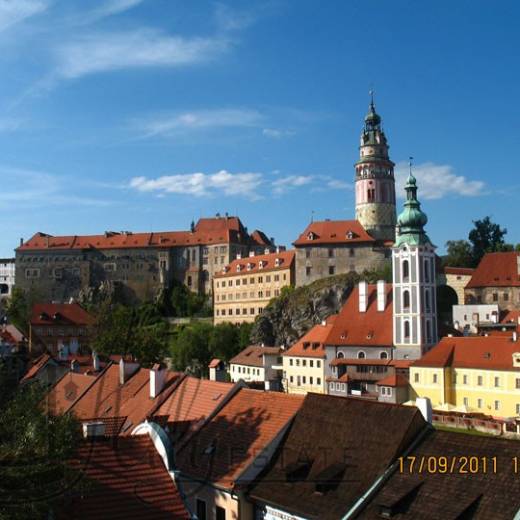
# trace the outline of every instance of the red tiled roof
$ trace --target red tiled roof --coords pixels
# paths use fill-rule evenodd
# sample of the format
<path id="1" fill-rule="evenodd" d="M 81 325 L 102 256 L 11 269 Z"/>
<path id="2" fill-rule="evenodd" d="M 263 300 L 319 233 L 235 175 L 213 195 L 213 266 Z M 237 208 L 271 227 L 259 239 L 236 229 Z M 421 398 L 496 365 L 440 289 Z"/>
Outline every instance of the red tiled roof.
<path id="1" fill-rule="evenodd" d="M 70 462 L 71 467 L 80 470 L 89 481 L 89 485 L 77 492 L 73 492 L 57 507 L 56 515 L 59 520 L 72 518 L 82 520 L 112 519 L 117 520 L 140 519 L 164 520 L 169 519 L 186 519 L 190 518 L 179 492 L 148 435 L 141 435 L 132 437 L 120 438 L 115 443 L 108 440 L 98 440 L 91 442 L 83 442 L 79 447 L 76 455 Z"/>
<path id="2" fill-rule="evenodd" d="M 66 304 L 44 303 L 33 305 L 31 316 L 31 325 L 36 326 L 45 325 L 64 324 L 68 323 L 76 325 L 90 325 L 94 323 L 94 317 L 90 314 L 77 303 Z"/>
<path id="3" fill-rule="evenodd" d="M 218 368 L 218 367 L 222 361 L 220 359 L 216 358 L 215 358 L 211 360 L 208 366 L 210 368 Z"/>
<path id="4" fill-rule="evenodd" d="M 326 344 L 337 345 L 372 346 L 393 346 L 392 299 L 392 284 L 385 284 L 386 303 L 384 311 L 377 311 L 377 285 L 369 284 L 367 290 L 367 312 L 359 312 L 359 287 L 354 289 L 340 311 L 326 340 Z"/>
<path id="5" fill-rule="evenodd" d="M 263 367 L 263 355 L 279 355 L 282 350 L 278 347 L 274 347 L 258 345 L 250 345 L 229 361 L 230 364 L 235 364 L 258 367 Z"/>
<path id="6" fill-rule="evenodd" d="M 241 276 L 256 273 L 260 273 L 268 271 L 276 271 L 290 268 L 294 264 L 295 252 L 294 250 L 278 252 L 261 255 L 257 255 L 234 260 L 228 265 L 224 267 L 226 272 L 220 271 L 213 276 L 218 277 Z M 261 262 L 263 262 L 263 268 L 259 267 Z M 276 263 L 277 258 L 279 262 L 278 267 Z M 250 267 L 248 270 L 248 264 Z"/>
<path id="7" fill-rule="evenodd" d="M 258 230 L 254 230 L 251 234 L 251 238 L 252 242 L 256 245 L 265 246 L 271 246 L 273 245 L 271 241 L 262 231 Z"/>
<path id="8" fill-rule="evenodd" d="M 380 380 L 375 383 L 379 386 L 400 387 L 405 387 L 409 385 L 407 378 L 401 375 L 394 374 Z"/>
<path id="9" fill-rule="evenodd" d="M 182 473 L 193 478 L 201 478 L 221 487 L 232 488 L 241 475 L 270 444 L 293 417 L 303 402 L 303 397 L 275 392 L 267 392 L 241 388 L 221 410 L 182 446 L 177 456 L 177 464 Z"/>
<path id="10" fill-rule="evenodd" d="M 483 257 L 467 285 L 466 288 L 490 287 L 499 287 L 520 286 L 520 277 L 518 271 L 517 259 L 519 254 L 518 252 L 496 252 L 494 253 L 488 253 Z"/>
<path id="11" fill-rule="evenodd" d="M 330 366 L 355 365 L 385 366 L 393 366 L 393 360 L 389 359 L 379 359 L 377 358 L 373 359 L 361 358 L 363 359 L 353 358 L 335 358 L 330 362 Z"/>
<path id="12" fill-rule="evenodd" d="M 173 435 L 177 440 L 186 433 L 196 429 L 222 402 L 235 385 L 230 383 L 213 381 L 186 376 L 154 413 L 154 419 L 158 419 L 159 422 L 168 424 Z"/>
<path id="13" fill-rule="evenodd" d="M 16 345 L 17 341 L 16 340 L 9 331 L 0 329 L 0 340 L 10 345 Z"/>
<path id="14" fill-rule="evenodd" d="M 202 245 L 235 242 L 246 242 L 247 234 L 238 217 L 223 217 L 221 218 L 212 218 L 200 219 L 195 227 L 194 232 L 186 231 L 176 231 L 143 233 L 121 232 L 110 232 L 100 235 L 81 236 L 77 235 L 65 236 L 54 236 L 39 232 L 17 249 L 19 251 L 49 249 L 72 249 L 76 250 L 89 249 L 107 249 L 155 247 L 159 248 L 200 244 Z"/>
<path id="15" fill-rule="evenodd" d="M 317 324 L 313 327 L 282 355 L 284 356 L 313 357 L 326 358 L 324 346 L 335 322 L 337 315 L 333 315 L 328 317 L 324 324 Z"/>
<path id="16" fill-rule="evenodd" d="M 39 371 L 46 366 L 46 364 L 53 358 L 48 354 L 45 353 L 35 359 L 32 365 L 24 376 L 21 380 L 22 383 L 36 376 Z"/>
<path id="17" fill-rule="evenodd" d="M 50 390 L 45 397 L 45 404 L 49 413 L 53 415 L 58 415 L 67 412 L 73 405 L 96 380 L 96 376 L 69 372 L 62 377 Z"/>
<path id="18" fill-rule="evenodd" d="M 475 269 L 471 268 L 455 267 L 451 267 L 447 266 L 443 268 L 443 272 L 446 274 L 455 275 L 470 276 L 474 273 Z"/>
<path id="19" fill-rule="evenodd" d="M 420 359 L 414 362 L 411 366 L 426 367 L 445 367 L 449 366 L 457 368 L 473 368 L 495 370 L 520 370 L 520 368 L 513 367 L 512 354 L 520 351 L 520 343 L 512 341 L 511 337 L 495 336 L 470 336 L 468 337 L 445 337 L 433 348 Z"/>
<path id="20" fill-rule="evenodd" d="M 520 319 L 519 321 L 520 315 L 520 310 L 510 310 L 506 314 L 501 321 L 501 323 L 508 324 L 506 323 L 511 323 L 520 324 Z"/>
<path id="21" fill-rule="evenodd" d="M 322 244 L 335 244 L 340 243 L 344 244 L 374 242 L 374 238 L 367 233 L 359 221 L 355 220 L 331 221 L 319 221 L 311 222 L 304 231 L 292 245 L 299 246 Z M 347 238 L 348 232 L 352 232 L 352 239 Z M 313 239 L 310 238 L 312 232 Z"/>

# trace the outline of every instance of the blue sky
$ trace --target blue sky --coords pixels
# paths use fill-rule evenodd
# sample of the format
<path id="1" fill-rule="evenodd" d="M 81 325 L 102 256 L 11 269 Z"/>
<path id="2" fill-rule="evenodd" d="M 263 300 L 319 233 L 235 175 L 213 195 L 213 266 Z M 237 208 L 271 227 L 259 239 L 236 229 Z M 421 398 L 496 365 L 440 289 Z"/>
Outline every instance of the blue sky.
<path id="1" fill-rule="evenodd" d="M 113 230 L 141 231 L 187 229 L 192 219 L 227 212 L 239 215 L 249 229 L 260 228 L 280 243 L 290 244 L 312 218 L 346 219 L 354 216 L 353 165 L 357 158 L 359 134 L 368 103 L 368 90 L 373 86 L 400 180 L 409 155 L 415 156 L 419 194 L 429 218 L 428 233 L 441 250 L 448 239 L 466 238 L 472 220 L 488 215 L 508 229 L 508 241 L 520 243 L 516 207 L 520 189 L 517 166 L 520 75 L 517 30 L 520 8 L 516 1 L 408 1 L 284 0 L 225 2 L 161 0 L 0 0 L 0 256 L 11 255 L 20 237 L 29 238 L 36 230 L 56 234 L 87 234 Z"/>

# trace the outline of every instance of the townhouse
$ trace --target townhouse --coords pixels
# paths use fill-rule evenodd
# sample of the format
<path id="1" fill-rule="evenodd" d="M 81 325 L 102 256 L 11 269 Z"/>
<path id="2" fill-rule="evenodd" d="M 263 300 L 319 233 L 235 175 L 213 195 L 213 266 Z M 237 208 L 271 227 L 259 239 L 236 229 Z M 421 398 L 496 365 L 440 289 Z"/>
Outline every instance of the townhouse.
<path id="1" fill-rule="evenodd" d="M 232 382 L 237 382 L 242 380 L 249 384 L 253 384 L 267 390 L 280 390 L 281 386 L 282 372 L 282 357 L 283 349 L 278 347 L 271 347 L 262 345 L 251 345 L 247 347 L 229 361 L 229 374 Z"/>

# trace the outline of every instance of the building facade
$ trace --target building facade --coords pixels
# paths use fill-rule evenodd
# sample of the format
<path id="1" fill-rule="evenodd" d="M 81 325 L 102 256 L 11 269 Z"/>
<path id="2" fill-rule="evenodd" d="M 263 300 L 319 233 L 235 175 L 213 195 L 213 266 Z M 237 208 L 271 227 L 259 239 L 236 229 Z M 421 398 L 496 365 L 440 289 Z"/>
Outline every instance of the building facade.
<path id="1" fill-rule="evenodd" d="M 416 179 L 410 171 L 405 188 L 406 198 L 403 211 L 399 216 L 397 223 L 397 238 L 392 250 L 393 288 L 393 342 L 396 348 L 395 357 L 399 359 L 418 359 L 437 342 L 437 315 L 436 292 L 435 248 L 423 229 L 428 220 L 426 214 L 421 211 L 417 195 Z"/>
<path id="2" fill-rule="evenodd" d="M 385 134 L 382 129 L 380 116 L 376 113 L 374 103 L 372 98 L 362 132 L 360 142 L 360 157 L 355 166 L 356 219 L 371 236 L 380 240 L 393 242 L 395 235 L 396 213 L 395 183 L 394 176 L 394 164 L 389 158 L 388 152 L 389 148 Z"/>
<path id="3" fill-rule="evenodd" d="M 250 345 L 229 361 L 229 373 L 231 381 L 235 383 L 242 380 L 248 383 L 252 383 L 268 390 L 279 390 L 281 386 L 282 372 L 282 349 L 277 347 L 272 347 L 261 345 Z"/>
<path id="4" fill-rule="evenodd" d="M 0 258 L 0 299 L 7 298 L 11 296 L 15 283 L 15 258 Z"/>
<path id="5" fill-rule="evenodd" d="M 191 291 L 206 295 L 211 291 L 213 275 L 239 254 L 261 251 L 272 245 L 264 234 L 257 231 L 250 236 L 238 217 L 218 216 L 214 218 L 202 218 L 187 231 L 178 231 L 157 233 L 107 232 L 103 235 L 57 237 L 38 232 L 16 250 L 16 267 L 17 285 L 26 291 L 33 291 L 40 301 L 68 302 L 70 298 L 81 299 L 96 291 L 117 291 L 125 301 L 132 303 L 153 300 L 162 289 L 170 287 L 175 281 L 186 285 Z"/>
<path id="6" fill-rule="evenodd" d="M 215 274 L 213 282 L 214 310 L 214 324 L 226 322 L 234 323 L 253 322 L 257 316 L 261 314 L 272 299 L 279 296 L 283 288 L 294 285 L 295 275 L 295 251 L 279 251 L 278 252 L 258 255 L 251 253 L 246 258 L 239 254 L 237 258 L 222 268 L 220 272 Z"/>
<path id="7" fill-rule="evenodd" d="M 473 305 L 454 305 L 452 309 L 452 322 L 455 329 L 465 334 L 477 334 L 483 326 L 495 325 L 499 323 L 500 314 L 499 309 L 497 304 L 491 304 L 487 305 L 483 304 L 477 304 Z"/>

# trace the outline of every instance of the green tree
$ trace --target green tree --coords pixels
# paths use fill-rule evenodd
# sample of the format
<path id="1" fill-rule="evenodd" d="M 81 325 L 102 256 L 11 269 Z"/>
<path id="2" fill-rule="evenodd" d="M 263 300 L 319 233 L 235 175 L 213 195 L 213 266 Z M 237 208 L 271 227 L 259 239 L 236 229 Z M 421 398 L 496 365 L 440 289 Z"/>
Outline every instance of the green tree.
<path id="1" fill-rule="evenodd" d="M 239 329 L 237 326 L 230 323 L 222 323 L 217 325 L 212 329 L 209 340 L 209 347 L 212 357 L 218 358 L 227 362 L 239 352 Z"/>
<path id="2" fill-rule="evenodd" d="M 26 294 L 22 289 L 15 287 L 10 298 L 8 300 L 6 309 L 8 318 L 16 327 L 27 335 L 29 332 L 29 328 L 30 316 L 32 307 L 35 302 L 35 296 L 32 291 Z"/>
<path id="3" fill-rule="evenodd" d="M 42 405 L 44 388 L 35 383 L 16 388 L 3 369 L 0 375 L 0 393 L 3 397 L 0 418 L 0 520 L 12 519 L 16 520 L 46 518 L 56 502 L 60 500 L 66 490 L 75 485 L 79 475 L 67 466 L 66 462 L 73 454 L 74 449 L 80 441 L 80 430 L 79 425 L 72 415 L 47 416 Z"/>
<path id="4" fill-rule="evenodd" d="M 178 334 L 177 338 L 172 341 L 171 352 L 173 365 L 176 370 L 187 371 L 200 377 L 207 375 L 209 362 L 212 356 L 210 352 L 209 341 L 213 327 L 209 324 L 201 322 L 196 322 L 183 328 Z"/>
<path id="5" fill-rule="evenodd" d="M 451 240 L 446 242 L 446 248 L 447 254 L 443 260 L 443 265 L 451 267 L 475 267 L 472 246 L 467 240 Z"/>
<path id="6" fill-rule="evenodd" d="M 239 325 L 238 342 L 238 352 L 242 351 L 245 348 L 251 344 L 251 332 L 253 328 L 253 323 L 244 322 Z"/>
<path id="7" fill-rule="evenodd" d="M 492 222 L 489 216 L 487 216 L 481 220 L 473 221 L 474 227 L 470 232 L 468 238 L 472 245 L 472 251 L 473 261 L 476 266 L 479 263 L 482 257 L 488 252 L 499 251 L 501 247 L 505 244 L 504 237 L 507 233 L 507 229 L 501 227 L 497 224 Z"/>

